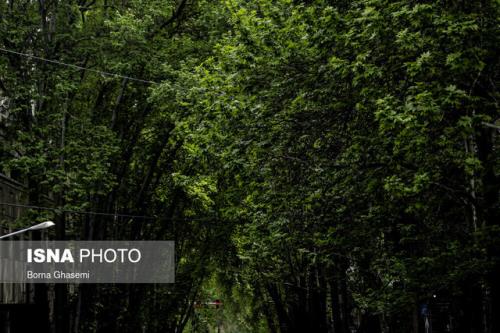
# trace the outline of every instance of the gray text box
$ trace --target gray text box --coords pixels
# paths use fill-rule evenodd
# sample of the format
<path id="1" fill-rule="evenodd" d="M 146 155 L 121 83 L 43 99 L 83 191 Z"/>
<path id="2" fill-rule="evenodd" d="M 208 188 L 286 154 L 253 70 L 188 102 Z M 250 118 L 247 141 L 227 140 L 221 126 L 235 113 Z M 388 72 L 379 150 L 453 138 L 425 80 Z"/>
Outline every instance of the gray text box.
<path id="1" fill-rule="evenodd" d="M 0 283 L 175 283 L 175 254 L 174 241 L 0 241 Z"/>

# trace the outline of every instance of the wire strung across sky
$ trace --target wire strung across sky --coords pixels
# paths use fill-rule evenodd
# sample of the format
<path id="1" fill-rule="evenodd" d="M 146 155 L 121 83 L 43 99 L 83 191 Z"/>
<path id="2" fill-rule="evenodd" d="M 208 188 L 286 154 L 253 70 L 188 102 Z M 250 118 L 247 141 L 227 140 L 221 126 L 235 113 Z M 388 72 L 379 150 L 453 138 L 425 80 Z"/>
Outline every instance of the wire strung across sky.
<path id="1" fill-rule="evenodd" d="M 31 58 L 36 60 L 45 62 L 57 65 L 65 66 L 77 70 L 83 71 L 87 71 L 107 76 L 115 77 L 148 84 L 158 84 L 158 82 L 148 80 L 140 79 L 124 75 L 112 73 L 84 67 L 78 65 L 70 64 L 55 60 L 48 59 L 29 54 L 11 50 L 0 47 L 0 51 L 13 54 Z"/>
<path id="2" fill-rule="evenodd" d="M 146 220 L 158 220 L 181 221 L 199 221 L 213 219 L 211 218 L 168 218 L 159 216 L 159 217 L 139 215 L 135 215 L 114 213 L 108 213 L 88 211 L 84 211 L 61 209 L 57 208 L 37 206 L 33 205 L 29 205 L 10 203 L 0 202 L 0 206 L 4 205 L 7 206 L 17 207 L 30 209 L 43 210 L 48 210 L 56 212 L 70 213 L 74 214 L 91 215 L 106 216 L 117 217 L 134 218 Z"/>

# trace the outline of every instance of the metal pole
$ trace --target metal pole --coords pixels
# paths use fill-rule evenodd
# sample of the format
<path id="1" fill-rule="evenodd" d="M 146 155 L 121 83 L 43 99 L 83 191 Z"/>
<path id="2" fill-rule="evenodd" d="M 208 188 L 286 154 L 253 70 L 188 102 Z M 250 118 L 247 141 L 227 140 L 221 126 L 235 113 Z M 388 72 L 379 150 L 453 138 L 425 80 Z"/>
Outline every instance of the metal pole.
<path id="1" fill-rule="evenodd" d="M 10 233 L 6 235 L 0 237 L 0 239 L 8 238 L 9 237 L 13 236 L 17 234 L 23 233 L 29 230 L 29 228 L 25 228 L 27 229 L 24 229 Z"/>

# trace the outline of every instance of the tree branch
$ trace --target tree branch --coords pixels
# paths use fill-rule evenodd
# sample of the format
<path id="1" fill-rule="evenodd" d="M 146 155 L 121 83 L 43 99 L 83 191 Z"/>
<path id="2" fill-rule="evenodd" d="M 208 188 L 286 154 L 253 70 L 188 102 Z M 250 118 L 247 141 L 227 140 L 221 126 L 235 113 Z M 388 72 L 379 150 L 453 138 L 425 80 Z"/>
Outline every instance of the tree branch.
<path id="1" fill-rule="evenodd" d="M 495 129 L 500 130 L 500 126 L 493 124 L 485 122 L 482 122 L 482 124 L 483 126 Z"/>
<path id="2" fill-rule="evenodd" d="M 151 38 L 153 37 L 163 29 L 167 26 L 174 22 L 182 13 L 187 3 L 187 0 L 181 0 L 180 4 L 178 6 L 174 12 L 172 14 L 170 18 L 165 21 L 155 30 L 151 33 L 149 37 Z"/>

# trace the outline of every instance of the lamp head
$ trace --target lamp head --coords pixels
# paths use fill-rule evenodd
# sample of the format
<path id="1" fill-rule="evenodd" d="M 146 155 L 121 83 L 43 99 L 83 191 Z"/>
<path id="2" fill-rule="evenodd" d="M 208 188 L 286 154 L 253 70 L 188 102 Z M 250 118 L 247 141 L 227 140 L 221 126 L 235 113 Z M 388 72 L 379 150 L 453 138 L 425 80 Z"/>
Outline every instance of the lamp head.
<path id="1" fill-rule="evenodd" d="M 33 226 L 28 229 L 31 230 L 39 230 L 49 228 L 55 225 L 55 223 L 51 221 L 47 221 Z"/>

